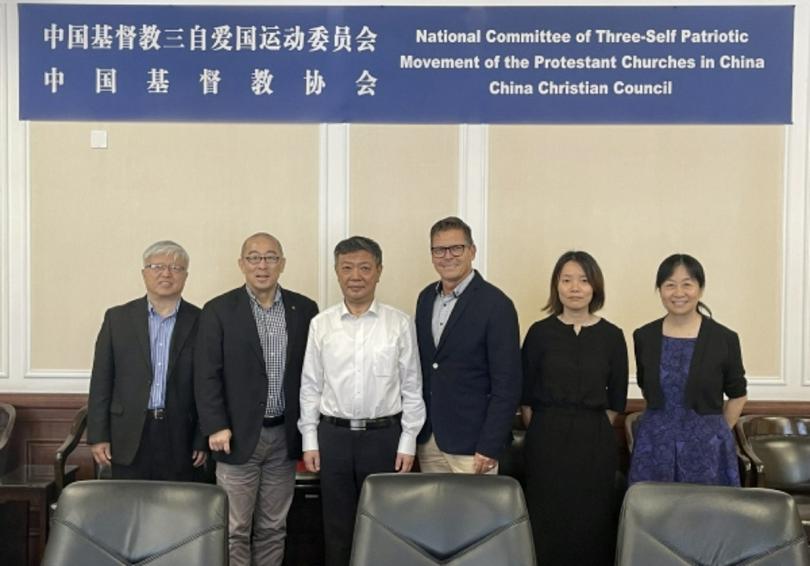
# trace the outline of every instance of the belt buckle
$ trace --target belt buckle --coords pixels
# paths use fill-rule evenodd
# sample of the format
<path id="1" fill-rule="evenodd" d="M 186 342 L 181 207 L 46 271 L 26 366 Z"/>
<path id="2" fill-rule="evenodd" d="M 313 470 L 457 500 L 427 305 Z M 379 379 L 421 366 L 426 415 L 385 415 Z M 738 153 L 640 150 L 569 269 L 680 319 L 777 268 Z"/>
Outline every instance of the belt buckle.
<path id="1" fill-rule="evenodd" d="M 350 419 L 350 430 L 355 431 L 364 431 L 367 429 L 366 424 L 366 419 Z"/>
<path id="2" fill-rule="evenodd" d="M 165 417 L 165 409 L 161 408 L 157 408 L 155 409 L 151 409 L 150 412 L 154 420 L 163 420 Z"/>

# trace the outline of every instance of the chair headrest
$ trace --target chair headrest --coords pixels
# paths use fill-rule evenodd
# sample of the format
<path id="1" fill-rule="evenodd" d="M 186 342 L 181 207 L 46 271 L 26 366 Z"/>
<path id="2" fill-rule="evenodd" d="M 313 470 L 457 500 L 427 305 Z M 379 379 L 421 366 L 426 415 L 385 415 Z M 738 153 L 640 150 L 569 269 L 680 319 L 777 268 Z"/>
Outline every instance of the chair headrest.
<path id="1" fill-rule="evenodd" d="M 644 482 L 631 486 L 627 493 L 622 510 L 619 537 L 619 554 L 627 557 L 629 553 L 636 552 L 635 559 L 620 563 L 656 563 L 652 555 L 662 549 L 681 557 L 687 563 L 712 564 L 737 564 L 799 543 L 805 547 L 804 536 L 794 500 L 785 493 L 767 489 L 739 488 L 682 484 Z"/>

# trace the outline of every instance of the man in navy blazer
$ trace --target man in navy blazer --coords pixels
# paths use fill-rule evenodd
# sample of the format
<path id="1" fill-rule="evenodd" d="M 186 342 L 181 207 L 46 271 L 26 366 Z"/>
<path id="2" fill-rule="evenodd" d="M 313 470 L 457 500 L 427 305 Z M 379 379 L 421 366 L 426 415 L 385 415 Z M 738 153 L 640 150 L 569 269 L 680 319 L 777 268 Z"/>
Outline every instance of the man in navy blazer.
<path id="1" fill-rule="evenodd" d="M 229 541 L 231 566 L 280 565 L 283 561 L 287 514 L 293 499 L 296 463 L 301 454 L 301 438 L 298 432 L 300 378 L 310 321 L 318 312 L 317 305 L 307 297 L 280 287 L 278 281 L 286 262 L 280 241 L 268 233 L 256 233 L 243 242 L 238 264 L 245 278 L 246 284 L 208 301 L 200 316 L 195 365 L 195 389 L 202 431 L 209 436 L 209 445 L 217 465 L 217 482 L 229 496 Z"/>
<path id="2" fill-rule="evenodd" d="M 175 242 L 160 240 L 144 251 L 142 274 L 146 289 L 146 296 L 107 310 L 96 344 L 88 402 L 87 441 L 97 465 L 111 465 L 114 479 L 192 480 L 193 468 L 205 463 L 207 448 L 198 426 L 194 397 L 192 364 L 199 309 L 181 298 L 188 273 L 189 258 L 187 252 Z"/>
<path id="3" fill-rule="evenodd" d="M 419 468 L 424 472 L 497 473 L 499 455 L 511 438 L 511 428 L 520 398 L 521 378 L 518 319 L 513 303 L 502 291 L 487 282 L 471 267 L 476 251 L 469 226 L 458 217 L 449 217 L 435 222 L 430 233 L 432 262 L 441 280 L 427 286 L 418 296 L 415 321 L 423 378 L 423 392 L 427 409 L 427 419 L 418 439 Z"/>

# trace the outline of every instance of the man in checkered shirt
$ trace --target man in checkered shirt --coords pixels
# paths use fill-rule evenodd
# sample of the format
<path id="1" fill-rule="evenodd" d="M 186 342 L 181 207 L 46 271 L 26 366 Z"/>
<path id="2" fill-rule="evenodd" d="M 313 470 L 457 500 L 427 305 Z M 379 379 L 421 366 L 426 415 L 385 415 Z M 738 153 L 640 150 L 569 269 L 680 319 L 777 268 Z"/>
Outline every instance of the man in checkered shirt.
<path id="1" fill-rule="evenodd" d="M 283 561 L 287 514 L 293 498 L 296 461 L 301 457 L 301 439 L 296 426 L 299 414 L 300 377 L 310 321 L 318 312 L 317 305 L 309 298 L 281 287 L 277 282 L 287 263 L 280 240 L 267 233 L 256 233 L 243 243 L 238 264 L 245 278 L 245 284 L 208 302 L 201 313 L 195 357 L 195 389 L 201 428 L 209 438 L 209 445 L 217 464 L 217 483 L 225 489 L 229 498 L 229 523 L 230 565 L 237 566 L 254 564 L 280 565 Z"/>

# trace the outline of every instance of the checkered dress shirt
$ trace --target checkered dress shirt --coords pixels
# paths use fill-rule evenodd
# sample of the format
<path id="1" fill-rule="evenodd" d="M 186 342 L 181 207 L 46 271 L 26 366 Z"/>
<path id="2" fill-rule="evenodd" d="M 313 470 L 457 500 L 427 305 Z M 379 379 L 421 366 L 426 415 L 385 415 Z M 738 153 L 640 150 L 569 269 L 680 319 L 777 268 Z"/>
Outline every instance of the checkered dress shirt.
<path id="1" fill-rule="evenodd" d="M 268 392 L 265 411 L 265 417 L 273 417 L 283 415 L 285 410 L 285 401 L 283 389 L 283 379 L 286 366 L 286 351 L 288 339 L 284 306 L 280 288 L 277 289 L 272 305 L 268 309 L 263 308 L 250 289 L 246 287 L 251 300 L 251 306 L 262 348 L 268 382 Z"/>

